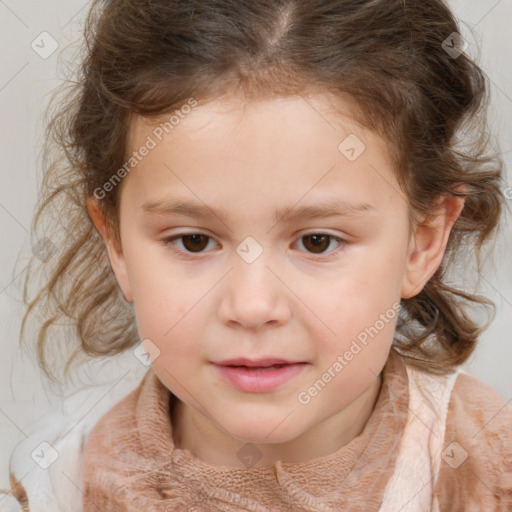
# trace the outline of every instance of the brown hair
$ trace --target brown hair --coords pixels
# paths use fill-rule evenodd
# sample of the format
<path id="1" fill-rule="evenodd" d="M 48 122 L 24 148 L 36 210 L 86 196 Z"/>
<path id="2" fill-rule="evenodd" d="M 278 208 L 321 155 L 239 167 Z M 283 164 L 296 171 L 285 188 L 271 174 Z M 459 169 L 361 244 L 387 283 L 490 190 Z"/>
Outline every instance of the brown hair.
<path id="1" fill-rule="evenodd" d="M 60 251 L 44 264 L 44 283 L 33 300 L 27 299 L 31 272 L 27 272 L 23 298 L 28 305 L 21 332 L 31 311 L 42 308 L 37 344 L 39 361 L 47 376 L 52 377 L 47 349 L 57 343 L 48 330 L 65 322 L 73 329 L 73 341 L 61 345 L 72 351 L 63 373 L 68 374 L 70 363 L 80 354 L 98 357 L 117 354 L 139 342 L 133 309 L 124 299 L 111 270 L 105 246 L 86 211 L 86 201 L 126 163 L 128 133 L 132 114 L 153 117 L 179 108 L 192 98 L 202 103 L 232 91 L 242 92 L 249 98 L 268 98 L 317 91 L 352 99 L 357 107 L 357 120 L 387 140 L 397 178 L 414 213 L 428 213 L 440 194 L 449 193 L 465 197 L 465 205 L 452 230 L 443 262 L 418 296 L 403 300 L 394 343 L 410 363 L 434 373 L 446 373 L 469 358 L 483 328 L 470 317 L 467 306 L 495 307 L 489 299 L 462 290 L 447 281 L 447 271 L 465 247 L 476 256 L 476 270 L 481 268 L 480 252 L 486 242 L 493 239 L 504 202 L 501 187 L 502 160 L 487 154 L 486 115 L 488 100 L 488 79 L 476 63 L 454 45 L 453 33 L 461 32 L 450 10 L 440 0 L 264 0 L 246 3 L 239 0 L 183 0 L 96 0 L 91 7 L 85 29 L 85 44 L 77 81 L 67 89 L 47 127 L 42 195 L 33 223 L 34 230 L 51 214 L 59 221 L 45 227 L 45 234 Z M 114 239 L 119 243 L 118 214 L 120 187 L 114 187 L 99 203 Z"/>

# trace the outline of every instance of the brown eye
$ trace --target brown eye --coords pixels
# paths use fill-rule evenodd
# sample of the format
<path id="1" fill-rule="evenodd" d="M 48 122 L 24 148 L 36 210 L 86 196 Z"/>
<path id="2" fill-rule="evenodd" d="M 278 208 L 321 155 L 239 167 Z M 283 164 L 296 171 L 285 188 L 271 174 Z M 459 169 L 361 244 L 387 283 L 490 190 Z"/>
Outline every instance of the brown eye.
<path id="1" fill-rule="evenodd" d="M 308 240 L 304 244 L 307 250 L 317 254 L 323 253 L 330 245 L 330 240 L 331 236 L 327 235 L 320 235 L 314 234 L 316 235 L 307 235 L 301 238 L 304 240 Z"/>
<path id="2" fill-rule="evenodd" d="M 198 254 L 202 253 L 212 239 L 206 235 L 198 233 L 193 233 L 191 234 L 185 234 L 163 239 L 162 242 L 165 246 L 174 252 L 182 255 L 193 254 Z"/>
<path id="3" fill-rule="evenodd" d="M 195 234 L 191 235 L 185 235 L 181 237 L 183 241 L 183 245 L 185 249 L 191 252 L 201 252 L 207 245 L 209 237 L 205 235 L 199 234 Z"/>
<path id="4" fill-rule="evenodd" d="M 311 254 L 324 255 L 327 257 L 334 256 L 338 253 L 338 250 L 347 242 L 337 237 L 324 233 L 315 233 L 302 236 L 299 240 L 302 244 L 307 252 Z M 327 250 L 333 240 L 338 243 L 338 247 L 331 250 Z"/>

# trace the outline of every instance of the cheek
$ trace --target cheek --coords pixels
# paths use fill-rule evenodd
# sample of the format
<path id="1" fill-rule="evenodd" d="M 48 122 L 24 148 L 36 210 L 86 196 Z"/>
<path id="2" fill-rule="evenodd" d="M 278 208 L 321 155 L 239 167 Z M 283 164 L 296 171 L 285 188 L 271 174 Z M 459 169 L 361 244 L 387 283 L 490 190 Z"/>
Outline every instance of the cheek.
<path id="1" fill-rule="evenodd" d="M 340 308 L 337 322 L 333 324 L 336 334 L 319 340 L 319 345 L 324 344 L 319 353 L 319 366 L 322 372 L 319 380 L 335 383 L 328 386 L 329 390 L 324 396 L 325 400 L 340 405 L 338 400 L 343 400 L 343 406 L 350 402 L 358 396 L 374 382 L 387 360 L 394 336 L 399 307 L 399 302 L 375 300 L 374 296 L 368 296 L 366 303 L 362 300 L 355 300 Z"/>
<path id="2" fill-rule="evenodd" d="M 150 338 L 164 351 L 171 345 L 175 345 L 180 348 L 192 345 L 194 339 L 201 326 L 195 310 L 192 298 L 189 302 L 186 296 L 180 295 L 176 289 L 170 289 L 163 292 L 158 289 L 152 294 L 147 293 L 146 299 L 136 295 L 134 303 L 137 321 L 137 326 L 141 337 Z M 189 307 L 188 302 L 192 303 Z"/>
<path id="3" fill-rule="evenodd" d="M 354 297 L 363 299 L 365 303 L 374 305 L 383 312 L 390 304 L 399 299 L 404 273 L 406 269 L 406 259 L 408 244 L 407 233 L 399 226 L 395 226 L 394 230 L 390 229 L 384 230 L 387 236 L 382 236 L 372 244 L 362 249 L 354 260 L 351 270 L 349 280 L 350 291 Z"/>
<path id="4" fill-rule="evenodd" d="M 358 297 L 336 308 L 328 321 L 333 332 L 320 338 L 319 344 L 324 346 L 325 358 L 333 360 L 339 355 L 344 355 L 347 361 L 358 360 L 359 364 L 365 365 L 374 358 L 379 359 L 386 356 L 393 339 L 399 310 L 399 299 L 377 297 L 373 296 Z M 328 360 L 323 362 L 328 365 Z"/>
<path id="5" fill-rule="evenodd" d="M 174 302 L 163 300 L 136 305 L 137 324 L 141 339 L 149 338 L 158 349 L 158 356 L 152 362 L 152 366 L 170 390 L 176 390 L 176 383 L 185 383 L 193 372 L 192 367 L 198 364 L 202 359 L 201 334 L 204 330 L 201 324 L 195 321 L 194 310 L 188 313 Z"/>
<path id="6" fill-rule="evenodd" d="M 355 264 L 340 275 L 339 279 L 332 282 L 330 292 L 324 296 L 317 306 L 319 311 L 328 312 L 328 324 L 343 328 L 354 326 L 364 327 L 368 324 L 372 324 L 396 302 L 400 300 L 400 290 L 402 266 L 401 262 L 393 255 L 389 257 L 383 256 L 379 258 L 373 256 L 369 257 L 362 255 Z"/>
<path id="7" fill-rule="evenodd" d="M 201 357 L 201 347 L 199 343 L 204 333 L 207 314 L 208 300 L 202 300 L 208 291 L 207 283 L 192 283 L 178 275 L 172 275 L 169 270 L 159 273 L 157 264 L 149 268 L 140 268 L 138 272 L 134 272 L 134 307 L 138 331 L 141 339 L 149 338 L 158 348 L 160 352 L 159 358 L 154 362 L 155 366 L 163 368 L 173 374 L 179 374 L 181 369 L 185 369 L 187 362 L 198 361 Z"/>
<path id="8" fill-rule="evenodd" d="M 188 286 L 177 270 L 176 266 L 171 265 L 164 248 L 149 243 L 141 237 L 127 236 L 125 246 L 124 244 L 126 265 L 133 296 L 134 306 L 138 319 L 139 330 L 150 338 L 148 330 L 155 336 L 160 336 L 167 331 L 187 313 L 187 295 L 192 287 Z"/>
<path id="9" fill-rule="evenodd" d="M 380 371 L 380 366 L 385 360 L 393 340 L 400 305 L 401 263 L 395 250 L 386 254 L 382 250 L 380 258 L 363 256 L 357 259 L 357 267 L 352 266 L 349 274 L 341 276 L 332 286 L 329 293 L 317 302 L 316 308 L 323 322 L 316 322 L 316 326 L 321 326 L 316 336 L 319 344 L 324 346 L 322 366 L 327 367 L 335 361 L 338 355 L 344 356 L 351 368 L 374 368 L 376 372 Z"/>

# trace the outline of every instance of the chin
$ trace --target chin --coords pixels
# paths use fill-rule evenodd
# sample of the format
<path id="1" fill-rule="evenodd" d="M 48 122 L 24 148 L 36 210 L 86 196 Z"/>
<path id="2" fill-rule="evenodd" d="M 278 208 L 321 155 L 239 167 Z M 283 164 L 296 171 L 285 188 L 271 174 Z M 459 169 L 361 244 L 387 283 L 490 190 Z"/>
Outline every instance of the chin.
<path id="1" fill-rule="evenodd" d="M 260 424 L 254 422 L 250 424 L 233 426 L 234 428 L 225 432 L 232 437 L 244 443 L 259 444 L 279 444 L 286 443 L 293 440 L 301 434 L 301 432 L 292 432 L 278 427 L 280 422 L 282 419 L 272 422 L 270 426 L 267 422 L 263 428 Z"/>

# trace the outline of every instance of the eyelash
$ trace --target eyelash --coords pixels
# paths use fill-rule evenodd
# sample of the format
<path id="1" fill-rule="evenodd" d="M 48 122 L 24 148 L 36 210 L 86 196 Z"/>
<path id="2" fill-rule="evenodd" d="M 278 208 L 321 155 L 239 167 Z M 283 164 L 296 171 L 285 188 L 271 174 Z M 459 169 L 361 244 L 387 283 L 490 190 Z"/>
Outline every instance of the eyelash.
<path id="1" fill-rule="evenodd" d="M 190 236 L 197 235 L 202 235 L 209 239 L 207 241 L 213 240 L 213 238 L 203 233 L 184 233 L 166 238 L 162 240 L 163 245 L 172 252 L 185 259 L 193 259 L 194 255 L 203 255 L 205 251 L 196 253 L 182 251 L 176 248 L 174 241 Z M 340 243 L 340 246 L 336 249 L 326 253 L 317 253 L 318 259 L 328 259 L 336 257 L 339 252 L 349 243 L 347 240 L 335 236 L 328 233 L 318 232 L 313 232 L 302 235 L 299 239 L 299 242 L 302 238 L 315 235 L 326 236 L 330 239 L 333 239 Z M 315 253 L 307 253 L 311 255 L 315 255 Z M 192 256 L 192 258 L 188 257 Z"/>

